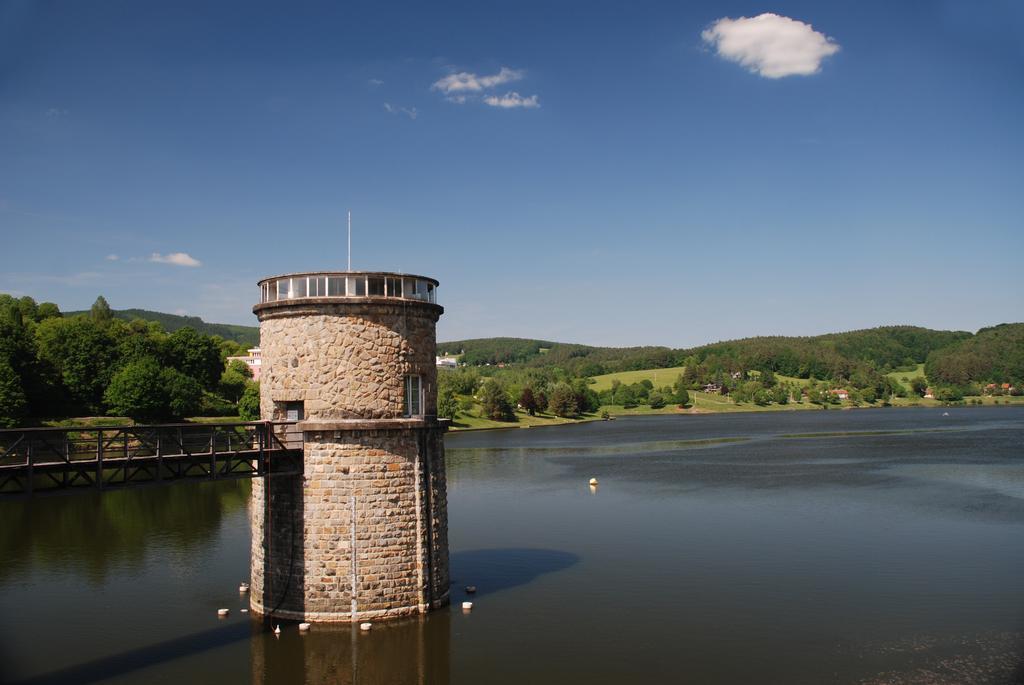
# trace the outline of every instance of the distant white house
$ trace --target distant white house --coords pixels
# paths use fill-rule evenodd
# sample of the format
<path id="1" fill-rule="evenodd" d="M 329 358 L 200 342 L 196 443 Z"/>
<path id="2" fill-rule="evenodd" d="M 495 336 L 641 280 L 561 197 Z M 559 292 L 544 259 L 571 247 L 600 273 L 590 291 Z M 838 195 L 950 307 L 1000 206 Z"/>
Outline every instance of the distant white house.
<path id="1" fill-rule="evenodd" d="M 438 356 L 436 358 L 436 366 L 439 368 L 456 368 L 458 364 L 456 357 L 444 356 L 446 357 Z"/>

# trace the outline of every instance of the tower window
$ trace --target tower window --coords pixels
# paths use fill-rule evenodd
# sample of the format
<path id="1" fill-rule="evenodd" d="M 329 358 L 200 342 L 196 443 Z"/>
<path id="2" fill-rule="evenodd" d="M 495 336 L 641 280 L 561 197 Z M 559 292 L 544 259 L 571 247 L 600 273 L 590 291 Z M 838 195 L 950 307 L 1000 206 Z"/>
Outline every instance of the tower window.
<path id="1" fill-rule="evenodd" d="M 417 375 L 409 375 L 405 379 L 404 415 L 409 417 L 422 415 L 422 384 L 421 377 Z"/>

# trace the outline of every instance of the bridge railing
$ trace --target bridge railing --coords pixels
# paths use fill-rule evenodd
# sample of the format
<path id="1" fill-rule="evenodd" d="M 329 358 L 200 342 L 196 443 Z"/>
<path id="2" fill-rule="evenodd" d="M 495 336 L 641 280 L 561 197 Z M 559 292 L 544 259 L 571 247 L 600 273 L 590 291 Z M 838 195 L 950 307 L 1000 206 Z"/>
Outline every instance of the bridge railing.
<path id="1" fill-rule="evenodd" d="M 133 425 L 78 428 L 33 428 L 0 430 L 0 495 L 91 486 L 101 488 L 186 479 L 240 478 L 301 472 L 301 445 L 294 442 L 293 422 L 225 422 L 202 424 L 188 423 L 153 425 Z"/>

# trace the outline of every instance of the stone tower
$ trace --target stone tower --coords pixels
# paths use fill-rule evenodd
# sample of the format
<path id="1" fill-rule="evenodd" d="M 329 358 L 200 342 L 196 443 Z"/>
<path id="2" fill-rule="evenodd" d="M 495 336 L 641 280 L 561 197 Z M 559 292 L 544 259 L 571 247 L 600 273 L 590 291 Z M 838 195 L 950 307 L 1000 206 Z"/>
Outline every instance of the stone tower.
<path id="1" fill-rule="evenodd" d="M 266 420 L 299 422 L 286 429 L 302 435 L 303 475 L 254 479 L 252 492 L 251 607 L 254 612 L 276 618 L 322 622 L 349 622 L 414 614 L 447 604 L 449 597 L 446 488 L 443 436 L 446 425 L 436 419 L 436 323 L 444 308 L 436 304 L 437 280 L 395 273 L 341 272 L 288 274 L 260 281 L 261 297 L 254 310 L 259 319 L 262 356 L 261 417 Z"/>

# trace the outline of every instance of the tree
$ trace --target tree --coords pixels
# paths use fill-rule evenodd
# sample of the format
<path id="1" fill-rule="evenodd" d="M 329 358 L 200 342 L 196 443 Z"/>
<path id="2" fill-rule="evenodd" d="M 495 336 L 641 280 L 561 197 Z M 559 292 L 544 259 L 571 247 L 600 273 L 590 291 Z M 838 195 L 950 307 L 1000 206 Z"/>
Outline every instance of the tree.
<path id="1" fill-rule="evenodd" d="M 769 369 L 762 371 L 759 379 L 761 384 L 764 388 L 769 389 L 775 386 L 777 382 L 774 373 Z"/>
<path id="2" fill-rule="evenodd" d="M 535 416 L 538 409 L 536 397 L 531 387 L 526 386 L 521 391 L 518 403 L 531 416 Z"/>
<path id="3" fill-rule="evenodd" d="M 631 408 L 637 406 L 637 395 L 634 386 L 621 384 L 616 391 L 613 399 L 614 403 L 622 406 L 625 408 Z M 554 393 L 549 400 L 549 408 L 554 404 Z"/>
<path id="4" fill-rule="evenodd" d="M 144 358 L 130 363 L 121 368 L 113 377 L 104 394 L 104 399 L 112 414 L 127 416 L 138 421 L 154 421 L 167 416 L 168 392 L 160 364 L 154 358 Z"/>
<path id="5" fill-rule="evenodd" d="M 912 390 L 916 395 L 920 396 L 924 395 L 928 386 L 927 381 L 923 376 L 916 376 L 911 381 L 911 386 Z"/>
<path id="6" fill-rule="evenodd" d="M 90 309 L 90 316 L 92 320 L 98 324 L 105 325 L 114 319 L 113 312 L 104 297 L 99 295 Z"/>
<path id="7" fill-rule="evenodd" d="M 486 381 L 481 390 L 481 401 L 485 418 L 497 421 L 511 421 L 515 419 L 514 411 L 506 391 L 498 381 L 492 378 Z"/>
<path id="8" fill-rule="evenodd" d="M 27 399 L 23 388 L 21 379 L 6 360 L 0 358 L 0 427 L 12 428 L 18 426 L 26 416 L 29 408 Z"/>
<path id="9" fill-rule="evenodd" d="M 677 385 L 681 383 L 688 389 L 697 389 L 700 385 L 700 373 L 695 359 L 693 363 L 687 363 L 683 372 L 677 380 Z"/>
<path id="10" fill-rule="evenodd" d="M 167 340 L 167 352 L 169 365 L 200 383 L 202 387 L 208 390 L 214 390 L 221 376 L 223 365 L 218 347 L 210 337 L 201 334 L 191 327 L 186 327 L 173 332 Z"/>
<path id="11" fill-rule="evenodd" d="M 226 369 L 234 371 L 240 374 L 247 379 L 252 379 L 252 372 L 248 364 L 243 361 L 238 359 L 234 359 L 229 362 Z"/>
<path id="12" fill-rule="evenodd" d="M 239 417 L 244 421 L 256 421 L 260 419 L 260 386 L 258 382 L 248 383 L 238 402 L 238 409 Z"/>
<path id="13" fill-rule="evenodd" d="M 165 414 L 172 418 L 181 418 L 197 414 L 202 406 L 203 389 L 197 380 L 175 369 L 164 369 L 161 376 L 161 380 L 165 385 L 167 392 L 167 405 Z"/>
<path id="14" fill-rule="evenodd" d="M 451 388 L 446 388 L 439 396 L 438 400 L 437 411 L 439 417 L 448 419 L 453 421 L 458 417 L 459 407 L 457 399 L 454 392 Z"/>
<path id="15" fill-rule="evenodd" d="M 557 416 L 562 417 L 572 417 L 577 415 L 578 409 L 576 402 L 576 396 L 571 387 L 564 383 L 559 383 L 551 389 L 548 405 L 548 409 Z"/>
<path id="16" fill-rule="evenodd" d="M 959 401 L 959 400 L 963 399 L 963 393 L 957 386 L 944 386 L 936 390 L 935 395 L 935 399 L 945 402 Z"/>
<path id="17" fill-rule="evenodd" d="M 576 378 L 571 382 L 570 386 L 575 396 L 576 404 L 576 409 L 578 413 L 596 411 L 600 405 L 600 401 L 598 395 L 589 387 L 590 381 L 584 378 Z M 641 387 L 644 387 L 646 397 L 647 386 L 641 382 Z"/>
<path id="18" fill-rule="evenodd" d="M 688 390 L 681 384 L 676 386 L 675 399 L 676 402 L 679 407 L 686 407 L 690 402 L 690 396 Z"/>
<path id="19" fill-rule="evenodd" d="M 538 390 L 535 395 L 536 404 L 538 412 L 543 412 L 547 410 L 549 405 L 549 400 L 544 390 Z"/>
<path id="20" fill-rule="evenodd" d="M 653 409 L 658 409 L 663 407 L 666 405 L 666 401 L 663 395 L 659 392 L 653 392 L 649 395 L 648 400 L 649 406 Z"/>
<path id="21" fill-rule="evenodd" d="M 241 397 L 250 381 L 247 377 L 234 368 L 228 368 L 222 374 L 218 386 L 219 393 L 227 400 L 233 403 L 238 401 Z"/>
<path id="22" fill-rule="evenodd" d="M 118 362 L 116 344 L 110 333 L 110 327 L 100 325 L 89 317 L 78 316 L 71 318 L 53 318 L 43 321 L 36 326 L 36 338 L 40 359 L 51 366 L 59 376 L 72 400 L 79 410 L 100 411 L 103 403 L 104 392 L 111 381 Z"/>
<path id="23" fill-rule="evenodd" d="M 43 302 L 38 305 L 36 316 L 36 321 L 41 321 L 50 318 L 62 317 L 59 307 L 55 304 L 51 302 Z"/>

